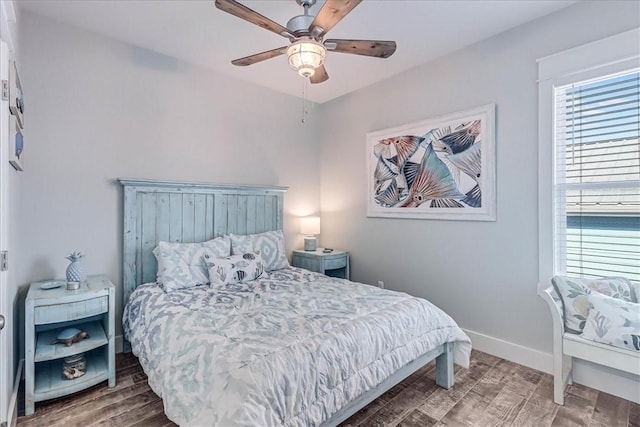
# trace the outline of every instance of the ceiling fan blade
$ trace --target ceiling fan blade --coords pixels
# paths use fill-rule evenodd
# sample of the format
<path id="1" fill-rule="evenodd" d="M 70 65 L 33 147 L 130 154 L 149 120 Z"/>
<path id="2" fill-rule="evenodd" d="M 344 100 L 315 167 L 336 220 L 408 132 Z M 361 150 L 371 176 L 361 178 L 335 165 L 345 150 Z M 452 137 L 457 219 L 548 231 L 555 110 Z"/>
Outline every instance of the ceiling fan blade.
<path id="1" fill-rule="evenodd" d="M 329 79 L 329 77 L 325 68 L 322 64 L 321 66 L 315 69 L 315 73 L 310 77 L 310 81 L 312 84 L 316 84 L 321 83 Z"/>
<path id="2" fill-rule="evenodd" d="M 269 59 L 276 57 L 285 53 L 287 48 L 286 46 L 275 49 L 263 52 L 245 57 L 238 59 L 232 61 L 232 64 L 238 66 L 246 66 L 250 65 Z"/>
<path id="3" fill-rule="evenodd" d="M 335 39 L 329 39 L 324 42 L 324 46 L 330 51 L 344 53 L 360 55 L 376 57 L 387 58 L 395 52 L 396 48 L 396 42 L 394 41 L 357 40 Z"/>
<path id="4" fill-rule="evenodd" d="M 269 19 L 249 8 L 241 4 L 234 0 L 215 0 L 215 4 L 217 8 L 249 22 L 287 38 L 292 39 L 293 35 L 288 32 L 287 28 Z"/>
<path id="5" fill-rule="evenodd" d="M 310 32 L 317 37 L 322 37 L 359 4 L 360 4 L 362 0 L 327 0 L 310 25 Z"/>

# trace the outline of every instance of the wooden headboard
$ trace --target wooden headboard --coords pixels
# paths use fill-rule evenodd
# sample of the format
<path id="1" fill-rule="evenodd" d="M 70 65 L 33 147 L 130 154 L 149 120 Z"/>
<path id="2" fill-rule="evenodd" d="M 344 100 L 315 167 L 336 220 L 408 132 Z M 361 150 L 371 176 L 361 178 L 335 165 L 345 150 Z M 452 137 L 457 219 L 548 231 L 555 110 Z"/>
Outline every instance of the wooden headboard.
<path id="1" fill-rule="evenodd" d="M 240 234 L 251 234 L 283 228 L 283 200 L 287 187 L 230 185 L 142 180 L 134 179 L 118 179 L 124 188 L 123 291 L 123 303 L 126 304 L 130 295 L 139 284 L 156 281 L 157 263 L 152 251 L 160 241 L 181 242 L 185 243 L 206 241 L 218 236 L 231 233 Z"/>

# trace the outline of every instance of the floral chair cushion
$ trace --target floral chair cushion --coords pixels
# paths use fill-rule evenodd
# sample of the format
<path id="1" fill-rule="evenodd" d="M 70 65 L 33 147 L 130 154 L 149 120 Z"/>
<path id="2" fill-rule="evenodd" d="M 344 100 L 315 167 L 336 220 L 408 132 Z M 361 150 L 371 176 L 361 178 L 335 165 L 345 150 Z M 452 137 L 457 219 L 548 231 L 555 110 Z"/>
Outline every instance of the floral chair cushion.
<path id="1" fill-rule="evenodd" d="M 588 339 L 605 344 L 637 351 L 640 351 L 640 304 L 619 299 L 594 292 L 588 295 L 588 300 L 590 307 L 582 337 Z"/>
<path id="2" fill-rule="evenodd" d="M 555 276 L 552 280 L 553 285 L 562 302 L 565 331 L 569 332 L 579 334 L 583 331 L 589 311 L 589 305 L 588 296 L 593 292 L 597 292 L 614 298 L 623 300 L 628 302 L 632 302 L 630 283 L 627 279 L 620 277 L 606 277 L 598 279 L 570 278 L 565 276 Z"/>

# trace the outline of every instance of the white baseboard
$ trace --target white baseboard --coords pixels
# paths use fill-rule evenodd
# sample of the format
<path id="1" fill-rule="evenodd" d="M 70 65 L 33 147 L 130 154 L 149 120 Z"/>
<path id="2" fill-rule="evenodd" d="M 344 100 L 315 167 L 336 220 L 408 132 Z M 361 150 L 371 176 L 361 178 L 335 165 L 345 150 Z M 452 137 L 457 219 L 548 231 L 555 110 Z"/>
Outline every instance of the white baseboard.
<path id="1" fill-rule="evenodd" d="M 640 377 L 600 365 L 581 360 L 574 359 L 573 368 L 573 379 L 575 383 L 581 384 L 640 404 Z M 543 352 L 466 329 L 464 331 L 470 338 L 474 349 L 550 374 L 553 368 L 553 359 L 552 354 Z"/>
<path id="2" fill-rule="evenodd" d="M 18 367 L 15 378 L 13 390 L 9 401 L 9 405 L 7 417 L 7 427 L 15 427 L 17 423 L 18 413 L 18 399 L 19 387 L 22 376 L 24 361 L 22 358 L 19 362 Z"/>
<path id="3" fill-rule="evenodd" d="M 468 335 L 472 342 L 473 348 L 486 353 L 529 367 L 550 374 L 553 372 L 553 359 L 552 354 L 543 352 L 496 338 L 476 332 L 470 330 L 464 329 L 464 332 Z"/>

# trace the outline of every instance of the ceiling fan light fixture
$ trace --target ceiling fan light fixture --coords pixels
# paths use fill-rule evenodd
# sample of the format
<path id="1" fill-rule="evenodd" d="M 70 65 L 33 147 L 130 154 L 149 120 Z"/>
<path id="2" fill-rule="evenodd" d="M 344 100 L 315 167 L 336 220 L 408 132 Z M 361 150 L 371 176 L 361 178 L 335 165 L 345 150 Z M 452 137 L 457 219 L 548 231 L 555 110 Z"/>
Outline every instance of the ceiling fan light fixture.
<path id="1" fill-rule="evenodd" d="M 316 69 L 322 65 L 324 61 L 327 52 L 325 47 L 321 44 L 311 39 L 303 39 L 295 42 L 290 45 L 287 50 L 288 61 L 291 67 L 304 77 L 310 77 L 314 74 Z"/>

